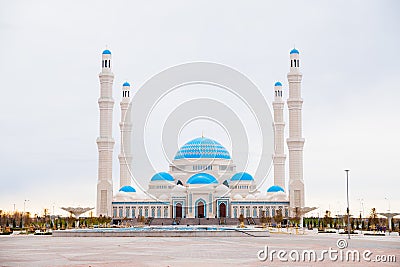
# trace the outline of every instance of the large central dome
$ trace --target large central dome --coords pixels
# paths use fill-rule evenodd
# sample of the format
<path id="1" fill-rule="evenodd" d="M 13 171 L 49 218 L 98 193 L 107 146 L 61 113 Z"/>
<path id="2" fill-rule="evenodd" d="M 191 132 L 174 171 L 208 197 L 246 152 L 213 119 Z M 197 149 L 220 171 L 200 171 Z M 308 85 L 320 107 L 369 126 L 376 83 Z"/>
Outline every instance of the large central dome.
<path id="1" fill-rule="evenodd" d="M 203 137 L 199 137 L 188 142 L 182 146 L 176 154 L 174 159 L 176 160 L 184 158 L 189 159 L 207 158 L 220 159 L 231 159 L 229 152 L 221 144 L 214 140 L 207 138 Z"/>

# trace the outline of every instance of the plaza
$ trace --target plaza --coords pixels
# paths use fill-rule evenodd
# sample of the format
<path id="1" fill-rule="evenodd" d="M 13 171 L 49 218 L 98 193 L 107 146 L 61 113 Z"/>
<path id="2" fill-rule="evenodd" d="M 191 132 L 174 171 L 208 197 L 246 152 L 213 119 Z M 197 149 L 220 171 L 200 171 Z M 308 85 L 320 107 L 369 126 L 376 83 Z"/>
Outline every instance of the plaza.
<path id="1" fill-rule="evenodd" d="M 280 265 L 315 266 L 348 266 L 352 265 L 367 266 L 397 266 L 398 263 L 366 262 L 362 260 L 358 262 L 333 262 L 328 259 L 321 262 L 281 262 L 276 258 L 272 261 L 260 261 L 257 257 L 257 252 L 267 246 L 271 249 L 298 250 L 322 250 L 336 247 L 336 241 L 344 236 L 337 234 L 317 234 L 307 231 L 305 235 L 292 235 L 283 233 L 271 233 L 271 237 L 226 237 L 212 238 L 200 237 L 192 238 L 188 237 L 160 238 L 137 237 L 133 238 L 123 237 L 118 238 L 96 237 L 75 238 L 70 237 L 34 236 L 0 236 L 0 266 L 7 266 L 185 266 L 189 265 L 194 266 L 274 266 Z M 353 236 L 348 242 L 348 249 L 369 250 L 373 253 L 371 258 L 377 255 L 395 255 L 398 262 L 400 255 L 400 241 L 398 235 L 393 234 L 389 236 L 379 237 Z"/>

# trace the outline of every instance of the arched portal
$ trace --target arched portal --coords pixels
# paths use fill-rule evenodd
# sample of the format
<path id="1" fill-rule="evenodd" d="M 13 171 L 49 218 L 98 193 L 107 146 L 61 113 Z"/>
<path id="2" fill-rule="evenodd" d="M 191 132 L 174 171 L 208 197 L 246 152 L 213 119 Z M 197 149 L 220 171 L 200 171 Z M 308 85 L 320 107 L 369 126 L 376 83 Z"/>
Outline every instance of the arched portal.
<path id="1" fill-rule="evenodd" d="M 226 217 L 226 204 L 224 203 L 220 203 L 219 206 L 219 217 L 222 218 Z"/>
<path id="2" fill-rule="evenodd" d="M 200 218 L 204 218 L 205 216 L 205 205 L 203 201 L 198 201 L 197 206 L 197 216 L 195 217 Z"/>
<path id="3" fill-rule="evenodd" d="M 181 203 L 177 203 L 175 207 L 175 218 L 182 218 L 182 205 Z"/>

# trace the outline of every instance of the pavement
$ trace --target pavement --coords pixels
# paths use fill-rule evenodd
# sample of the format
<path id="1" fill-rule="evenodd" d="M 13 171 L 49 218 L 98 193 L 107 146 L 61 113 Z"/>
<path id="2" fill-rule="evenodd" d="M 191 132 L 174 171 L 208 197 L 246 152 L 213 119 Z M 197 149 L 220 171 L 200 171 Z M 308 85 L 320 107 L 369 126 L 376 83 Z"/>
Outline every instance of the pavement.
<path id="1" fill-rule="evenodd" d="M 270 237 L 166 237 L 162 238 L 150 237 L 63 237 L 23 235 L 7 236 L 0 236 L 0 266 L 158 266 L 309 266 L 400 266 L 400 236 L 392 234 L 391 236 L 352 236 L 350 240 L 342 234 L 316 234 L 296 235 L 288 234 L 284 233 L 272 233 Z M 312 250 L 316 251 L 317 258 L 321 258 L 322 250 L 330 250 L 328 249 L 340 251 L 332 254 L 332 261 L 327 253 L 323 254 L 325 258 L 321 261 L 301 261 L 302 250 Z M 341 252 L 344 256 L 350 250 L 358 250 L 361 256 L 360 261 L 354 262 L 351 256 L 349 263 L 343 255 L 343 260 L 339 259 Z M 281 254 L 283 261 L 279 260 L 276 251 L 271 262 L 271 250 L 284 250 Z M 341 244 L 348 242 L 346 247 L 340 250 L 337 245 L 338 239 L 344 239 Z M 269 258 L 262 262 L 264 255 L 260 250 L 265 251 L 267 245 Z M 393 260 L 393 255 L 397 262 L 378 262 L 376 259 Z M 372 253 L 365 260 L 361 257 L 365 251 Z M 300 261 L 294 261 L 297 252 L 300 256 Z M 336 254 L 339 258 L 334 260 Z"/>

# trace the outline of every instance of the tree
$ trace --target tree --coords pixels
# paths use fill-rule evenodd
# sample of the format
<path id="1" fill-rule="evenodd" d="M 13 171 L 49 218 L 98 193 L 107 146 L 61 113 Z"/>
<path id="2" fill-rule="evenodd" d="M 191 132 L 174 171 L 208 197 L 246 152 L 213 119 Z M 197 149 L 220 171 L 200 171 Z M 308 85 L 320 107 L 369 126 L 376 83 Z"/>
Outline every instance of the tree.
<path id="1" fill-rule="evenodd" d="M 240 223 L 240 227 L 242 227 L 243 229 L 244 225 L 244 215 L 242 214 L 241 213 L 238 219 Z"/>
<path id="2" fill-rule="evenodd" d="M 291 222 L 292 220 L 297 226 L 300 222 L 301 214 L 300 208 L 299 207 L 295 207 L 294 210 L 294 217 L 291 218 Z"/>
<path id="3" fill-rule="evenodd" d="M 326 210 L 323 220 L 325 228 L 326 226 L 327 228 L 329 224 L 329 227 L 332 227 L 331 223 L 332 224 L 331 212 L 328 210 Z"/>
<path id="4" fill-rule="evenodd" d="M 283 220 L 282 210 L 281 209 L 277 209 L 279 210 L 276 210 L 274 217 L 274 220 L 279 226 Z"/>
<path id="5" fill-rule="evenodd" d="M 262 227 L 266 227 L 267 221 L 267 219 L 265 215 L 265 211 L 262 211 L 262 215 L 260 219 L 260 221 L 262 225 Z"/>
<path id="6" fill-rule="evenodd" d="M 376 209 L 374 208 L 373 207 L 370 213 L 369 219 L 370 225 L 374 230 L 376 225 L 379 222 L 377 212 L 376 214 Z"/>

